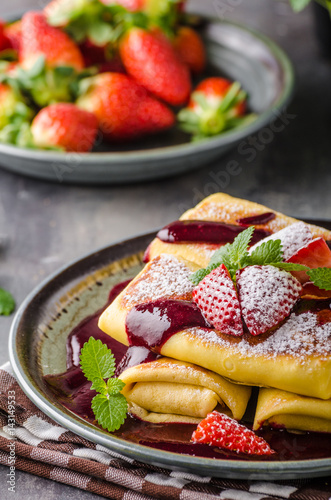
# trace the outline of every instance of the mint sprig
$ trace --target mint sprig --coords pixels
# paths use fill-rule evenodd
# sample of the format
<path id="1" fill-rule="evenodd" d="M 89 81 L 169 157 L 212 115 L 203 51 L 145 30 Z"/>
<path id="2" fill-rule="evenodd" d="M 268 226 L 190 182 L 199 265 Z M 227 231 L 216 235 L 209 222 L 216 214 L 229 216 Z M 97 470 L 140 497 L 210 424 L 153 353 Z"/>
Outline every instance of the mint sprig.
<path id="1" fill-rule="evenodd" d="M 111 350 L 99 340 L 90 337 L 89 341 L 85 343 L 81 351 L 80 360 L 80 365 L 85 376 L 92 384 L 91 389 L 99 393 L 92 400 L 92 409 L 98 423 L 105 429 L 112 432 L 120 428 L 124 422 L 127 414 L 128 408 L 127 402 L 124 396 L 120 392 L 125 386 L 124 382 L 117 378 L 113 378 L 115 371 L 115 360 Z"/>
<path id="2" fill-rule="evenodd" d="M 236 271 L 245 267 L 255 265 L 270 265 L 284 270 L 289 272 L 300 271 L 305 271 L 313 283 L 319 288 L 325 290 L 331 290 L 331 268 L 318 268 L 312 269 L 304 265 L 286 262 L 283 262 L 283 253 L 281 239 L 269 240 L 260 244 L 253 251 L 249 252 L 248 247 L 255 229 L 253 225 L 248 228 L 239 234 L 234 240 L 232 244 L 227 244 L 221 247 L 213 254 L 207 267 L 198 270 L 190 276 L 190 279 L 196 287 L 208 274 L 221 265 L 224 264 L 227 268 L 233 281 L 236 282 Z"/>
<path id="3" fill-rule="evenodd" d="M 0 289 L 0 315 L 3 315 L 8 316 L 14 311 L 15 307 L 15 301 L 12 295 L 7 291 L 1 288 Z"/>

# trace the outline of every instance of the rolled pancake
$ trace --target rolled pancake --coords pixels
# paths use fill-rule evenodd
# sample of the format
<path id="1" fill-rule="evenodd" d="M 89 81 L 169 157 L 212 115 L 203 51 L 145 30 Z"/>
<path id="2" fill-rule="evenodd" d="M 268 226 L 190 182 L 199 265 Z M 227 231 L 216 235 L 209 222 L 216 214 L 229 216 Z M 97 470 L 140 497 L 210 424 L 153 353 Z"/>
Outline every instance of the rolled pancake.
<path id="1" fill-rule="evenodd" d="M 156 360 L 126 369 L 119 377 L 126 385 L 122 392 L 129 404 L 131 412 L 145 420 L 156 423 L 161 422 L 188 422 L 197 423 L 218 406 L 220 411 L 236 419 L 240 420 L 244 415 L 251 392 L 251 388 L 246 386 L 233 384 L 215 373 L 192 364 L 183 362 L 168 358 L 160 358 Z"/>
<path id="2" fill-rule="evenodd" d="M 256 430 L 265 425 L 273 427 L 284 427 L 290 430 L 297 430 L 317 432 L 331 432 L 331 399 L 325 400 L 301 396 L 295 394 L 274 389 L 260 389 L 258 399 L 253 429 Z"/>
<path id="3" fill-rule="evenodd" d="M 281 326 L 260 336 L 254 337 L 248 334 L 241 337 L 230 336 L 213 329 L 194 327 L 184 329 L 171 336 L 157 351 L 167 357 L 192 363 L 216 373 L 231 380 L 242 384 L 276 388 L 303 395 L 325 399 L 331 399 L 331 310 L 321 311 L 321 316 L 309 311 L 293 312 Z M 189 279 L 190 273 L 197 268 L 195 264 L 174 256 L 162 255 L 153 259 L 104 312 L 101 316 L 99 322 L 100 329 L 125 345 L 130 345 L 126 329 L 126 319 L 128 312 L 136 305 L 163 297 L 191 301 L 193 285 Z"/>
<path id="4" fill-rule="evenodd" d="M 197 220 L 223 222 L 231 224 L 238 224 L 238 219 L 254 216 L 270 212 L 275 213 L 275 218 L 267 223 L 258 225 L 257 227 L 274 233 L 293 223 L 298 222 L 298 220 L 256 203 L 241 199 L 235 198 L 223 193 L 216 193 L 206 198 L 195 207 L 184 213 L 179 220 Z M 207 265 L 213 253 L 222 245 L 199 242 L 167 243 L 155 238 L 149 247 L 148 252 L 149 260 L 163 253 L 184 257 L 186 260 L 193 261 L 203 268 Z M 331 240 L 331 232 L 314 225 L 308 224 L 314 237 L 322 237 L 327 240 Z"/>

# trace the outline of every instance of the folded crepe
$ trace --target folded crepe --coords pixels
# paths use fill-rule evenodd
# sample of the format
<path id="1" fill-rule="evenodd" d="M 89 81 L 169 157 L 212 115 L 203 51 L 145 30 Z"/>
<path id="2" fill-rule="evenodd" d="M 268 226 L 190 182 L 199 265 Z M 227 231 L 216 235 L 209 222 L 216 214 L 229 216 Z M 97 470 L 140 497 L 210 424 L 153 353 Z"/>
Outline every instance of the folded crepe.
<path id="1" fill-rule="evenodd" d="M 255 430 L 267 425 L 278 428 L 283 427 L 290 430 L 296 430 L 318 432 L 331 432 L 331 399 L 325 400 L 297 395 L 295 394 L 274 389 L 260 389 L 258 399 L 253 428 Z"/>
<path id="2" fill-rule="evenodd" d="M 255 217 L 262 214 L 273 212 L 276 216 L 271 220 L 264 224 L 260 224 L 256 227 L 274 233 L 298 221 L 298 220 L 280 213 L 264 206 L 256 203 L 241 199 L 235 198 L 223 193 L 216 193 L 206 198 L 195 207 L 184 213 L 179 220 L 195 220 L 221 222 L 238 225 L 238 220 L 248 217 Z M 199 242 L 166 243 L 155 237 L 150 245 L 146 254 L 149 260 L 163 253 L 176 255 L 196 263 L 201 267 L 205 267 L 208 263 L 212 255 L 222 244 Z M 331 240 L 331 232 L 311 224 L 307 224 L 311 230 L 313 237 L 322 237 L 327 240 Z"/>
<path id="3" fill-rule="evenodd" d="M 251 392 L 251 388 L 231 383 L 215 373 L 192 364 L 178 361 L 168 358 L 160 358 L 154 361 L 138 365 L 127 369 L 121 373 L 120 378 L 126 385 L 122 392 L 129 404 L 129 411 L 141 419 L 154 423 L 166 422 L 197 423 L 217 407 L 219 411 L 223 412 L 236 419 L 241 419 L 244 415 Z"/>
<path id="4" fill-rule="evenodd" d="M 329 308 L 316 313 L 309 310 L 293 312 L 281 325 L 274 329 L 256 337 L 246 334 L 242 337 L 229 336 L 211 328 L 193 326 L 181 329 L 166 339 L 164 343 L 151 349 L 164 356 L 191 363 L 204 368 L 238 383 L 266 387 L 271 387 L 315 398 L 331 399 L 331 312 Z M 141 272 L 102 314 L 99 321 L 99 328 L 126 346 L 130 344 L 126 326 L 127 315 L 135 306 L 162 298 L 188 301 L 192 300 L 192 291 L 194 286 L 189 279 L 190 274 L 198 268 L 196 264 L 171 255 L 160 255 L 149 262 Z"/>

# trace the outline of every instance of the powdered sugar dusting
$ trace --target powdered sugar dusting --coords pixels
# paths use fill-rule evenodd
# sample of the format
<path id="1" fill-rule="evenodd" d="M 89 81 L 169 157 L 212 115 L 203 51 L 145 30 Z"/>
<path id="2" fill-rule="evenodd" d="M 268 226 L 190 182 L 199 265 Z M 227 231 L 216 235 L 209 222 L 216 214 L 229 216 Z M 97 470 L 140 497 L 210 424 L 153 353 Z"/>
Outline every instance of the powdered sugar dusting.
<path id="1" fill-rule="evenodd" d="M 148 301 L 152 301 L 159 298 L 180 298 L 184 300 L 189 300 L 194 287 L 193 283 L 189 280 L 189 276 L 192 274 L 192 270 L 176 257 L 171 255 L 163 254 L 153 259 L 145 270 L 141 278 L 129 285 L 126 292 L 121 299 L 127 304 L 132 305 Z"/>
<path id="2" fill-rule="evenodd" d="M 225 350 L 233 351 L 245 357 L 267 356 L 273 358 L 286 355 L 296 358 L 303 364 L 308 360 L 308 357 L 315 356 L 321 359 L 329 359 L 331 351 L 331 322 L 320 324 L 317 313 L 305 312 L 300 314 L 292 313 L 283 325 L 271 333 L 267 338 L 253 337 L 231 337 L 221 334 L 215 330 L 211 330 L 203 328 L 193 328 L 187 329 L 184 333 L 188 338 L 195 341 L 199 339 L 203 342 Z"/>
<path id="3" fill-rule="evenodd" d="M 249 330 L 252 335 L 258 335 L 275 326 L 289 315 L 294 305 L 299 298 L 302 287 L 298 280 L 289 273 L 272 266 L 249 266 L 237 272 L 237 283 L 239 299 L 242 315 Z"/>
<path id="4" fill-rule="evenodd" d="M 302 222 L 297 222 L 265 238 L 254 245 L 250 248 L 250 253 L 264 242 L 271 240 L 281 239 L 284 255 L 284 260 L 287 260 L 293 255 L 302 247 L 306 245 L 313 239 L 311 231 L 308 225 Z"/>
<path id="5" fill-rule="evenodd" d="M 223 332 L 232 335 L 239 336 L 243 334 L 243 329 L 239 302 L 237 297 L 237 293 L 231 278 L 225 266 L 223 264 L 206 276 L 193 291 L 193 299 L 209 323 Z"/>

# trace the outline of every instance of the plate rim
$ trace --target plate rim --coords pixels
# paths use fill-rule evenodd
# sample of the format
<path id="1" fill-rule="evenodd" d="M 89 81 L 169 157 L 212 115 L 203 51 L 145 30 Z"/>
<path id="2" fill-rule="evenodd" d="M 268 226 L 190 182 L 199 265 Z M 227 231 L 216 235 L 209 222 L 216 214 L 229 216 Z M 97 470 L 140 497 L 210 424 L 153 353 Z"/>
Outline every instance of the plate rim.
<path id="1" fill-rule="evenodd" d="M 295 72 L 293 64 L 284 50 L 275 42 L 270 38 L 257 30 L 237 22 L 226 20 L 221 20 L 216 17 L 200 15 L 203 19 L 212 24 L 223 24 L 234 27 L 252 35 L 266 46 L 273 55 L 278 64 L 282 69 L 284 77 L 284 83 L 281 95 L 269 108 L 259 115 L 255 121 L 240 129 L 236 129 L 225 132 L 218 136 L 205 139 L 197 143 L 189 142 L 177 145 L 163 146 L 151 149 L 134 150 L 119 152 L 99 152 L 79 153 L 80 159 L 80 167 L 83 167 L 93 161 L 98 164 L 107 161 L 119 163 L 122 160 L 124 164 L 134 158 L 139 160 L 152 161 L 161 156 L 166 159 L 184 156 L 189 152 L 193 150 L 199 153 L 203 152 L 207 149 L 220 147 L 229 145 L 227 140 L 230 136 L 232 139 L 231 144 L 234 144 L 248 135 L 256 132 L 269 122 L 271 113 L 275 113 L 287 105 L 293 93 L 295 84 Z M 42 162 L 45 161 L 54 162 L 63 160 L 68 153 L 66 152 L 59 152 L 29 149 L 6 144 L 0 143 L 0 153 L 9 156 L 14 156 Z"/>
<path id="2" fill-rule="evenodd" d="M 117 247 L 123 248 L 133 242 L 143 241 L 154 236 L 156 231 L 151 232 L 144 232 L 130 238 L 122 239 L 83 255 L 62 266 L 51 274 L 29 293 L 17 311 L 11 326 L 9 336 L 9 358 L 16 380 L 24 392 L 37 407 L 61 426 L 95 443 L 100 444 L 131 459 L 148 463 L 157 464 L 162 467 L 197 473 L 197 467 L 201 475 L 240 479 L 261 479 L 266 480 L 289 479 L 298 479 L 304 477 L 319 477 L 331 473 L 331 458 L 310 459 L 299 461 L 274 461 L 218 460 L 207 458 L 190 456 L 156 449 L 127 441 L 122 438 L 110 435 L 77 416 L 71 416 L 53 405 L 42 392 L 41 388 L 36 388 L 24 377 L 25 371 L 18 354 L 16 344 L 16 336 L 23 314 L 27 311 L 30 304 L 52 281 L 71 268 L 101 252 L 106 252 Z M 329 222 L 327 218 L 324 222 Z"/>

